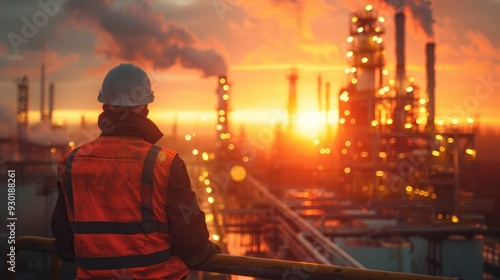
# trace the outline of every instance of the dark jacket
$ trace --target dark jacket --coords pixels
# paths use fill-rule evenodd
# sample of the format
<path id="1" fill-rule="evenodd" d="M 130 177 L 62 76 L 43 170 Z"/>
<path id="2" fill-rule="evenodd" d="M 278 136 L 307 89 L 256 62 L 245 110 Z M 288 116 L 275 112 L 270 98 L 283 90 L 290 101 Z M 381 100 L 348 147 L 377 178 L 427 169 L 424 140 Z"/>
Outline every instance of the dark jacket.
<path id="1" fill-rule="evenodd" d="M 189 268 L 195 268 L 201 265 L 215 252 L 220 252 L 219 248 L 210 241 L 205 220 L 205 215 L 200 209 L 197 203 L 195 194 L 191 189 L 190 180 L 183 160 L 177 154 L 172 160 L 168 182 L 166 212 L 168 218 L 169 230 L 172 237 L 171 248 L 171 254 L 179 256 Z M 154 123 L 144 116 L 131 112 L 112 112 L 105 107 L 105 111 L 99 116 L 99 126 L 102 131 L 101 137 L 128 137 L 139 138 L 153 144 L 163 136 Z M 56 242 L 56 250 L 61 259 L 67 261 L 74 261 L 74 235 L 67 214 L 67 207 L 64 196 L 60 194 L 58 198 L 52 219 L 52 229 Z"/>

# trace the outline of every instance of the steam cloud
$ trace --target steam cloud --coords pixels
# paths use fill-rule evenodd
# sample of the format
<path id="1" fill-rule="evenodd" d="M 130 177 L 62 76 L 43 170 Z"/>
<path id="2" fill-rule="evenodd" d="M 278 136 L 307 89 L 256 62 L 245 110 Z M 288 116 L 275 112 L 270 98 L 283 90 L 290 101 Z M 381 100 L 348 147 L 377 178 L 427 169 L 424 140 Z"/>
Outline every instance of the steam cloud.
<path id="1" fill-rule="evenodd" d="M 91 23 L 98 32 L 104 32 L 104 36 L 109 40 L 111 44 L 102 44 L 97 48 L 97 52 L 104 54 L 111 58 L 142 63 L 154 68 L 159 67 L 168 67 L 178 64 L 184 67 L 201 70 L 204 76 L 214 76 L 227 74 L 227 66 L 223 57 L 216 49 L 204 47 L 195 35 L 185 27 L 175 22 L 166 22 L 164 16 L 160 13 L 154 12 L 149 1 L 142 0 L 121 8 L 114 7 L 115 1 L 73 1 L 67 4 L 73 17 L 77 20 L 87 25 Z"/>
<path id="2" fill-rule="evenodd" d="M 429 0 L 410 0 L 406 2 L 409 7 L 411 11 L 413 16 L 419 23 L 423 30 L 429 38 L 433 38 L 434 34 L 433 29 L 433 24 L 435 23 L 435 19 L 433 18 L 432 7 L 432 2 Z"/>
<path id="3" fill-rule="evenodd" d="M 420 26 L 426 35 L 430 38 L 434 38 L 433 24 L 436 22 L 433 16 L 432 5 L 432 0 L 405 0 L 407 1 L 399 0 L 383 0 L 388 4 L 392 6 L 397 9 L 402 9 L 404 5 L 408 6 L 414 18 Z"/>

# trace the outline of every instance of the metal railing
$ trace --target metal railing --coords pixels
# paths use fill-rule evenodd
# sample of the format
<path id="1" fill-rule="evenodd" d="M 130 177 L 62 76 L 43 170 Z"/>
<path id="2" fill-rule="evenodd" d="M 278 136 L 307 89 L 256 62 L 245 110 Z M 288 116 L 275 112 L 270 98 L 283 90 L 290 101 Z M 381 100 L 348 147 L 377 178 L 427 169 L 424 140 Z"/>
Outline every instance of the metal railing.
<path id="1" fill-rule="evenodd" d="M 338 279 L 347 280 L 361 279 L 412 280 L 449 280 L 458 278 L 443 277 L 403 273 L 337 266 L 300 262 L 251 257 L 222 254 L 215 254 L 210 257 L 206 263 L 196 270 L 237 275 L 268 279 L 278 279 L 285 280 L 289 279 L 318 280 L 334 280 Z M 23 250 L 47 253 L 51 254 L 51 258 L 50 271 L 52 280 L 60 280 L 60 268 L 61 262 L 55 253 L 54 246 L 54 239 L 48 238 L 29 236 L 24 236 L 16 239 L 16 256 L 19 256 L 18 252 Z M 16 279 L 16 274 L 5 270 L 5 280 L 12 280 Z"/>

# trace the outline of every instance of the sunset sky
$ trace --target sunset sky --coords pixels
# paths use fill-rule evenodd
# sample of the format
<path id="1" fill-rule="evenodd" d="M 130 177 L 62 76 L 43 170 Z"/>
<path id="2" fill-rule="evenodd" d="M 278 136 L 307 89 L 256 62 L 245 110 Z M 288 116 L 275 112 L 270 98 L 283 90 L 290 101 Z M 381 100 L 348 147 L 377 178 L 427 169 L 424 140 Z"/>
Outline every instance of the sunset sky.
<path id="1" fill-rule="evenodd" d="M 373 4 L 375 11 L 386 19 L 384 45 L 387 50 L 386 62 L 390 77 L 394 76 L 394 5 L 401 9 L 400 1 L 300 0 L 243 0 L 113 1 L 40 0 L 47 6 L 40 5 L 38 1 L 22 1 L 0 0 L 0 106 L 3 112 L 0 117 L 16 107 L 16 88 L 13 80 L 26 74 L 30 80 L 29 108 L 33 111 L 30 123 L 39 122 L 40 94 L 40 65 L 44 61 L 47 71 L 47 83 L 54 82 L 56 86 L 56 119 L 79 122 L 79 116 L 86 115 L 91 123 L 100 106 L 96 99 L 103 77 L 109 69 L 123 61 L 129 61 L 141 65 L 152 77 L 156 100 L 152 107 L 152 118 L 173 120 L 174 112 L 179 112 L 179 119 L 191 112 L 205 112 L 210 120 L 216 107 L 217 74 L 227 74 L 231 84 L 231 106 L 235 117 L 242 121 L 260 120 L 264 122 L 272 116 L 279 118 L 287 103 L 288 85 L 286 77 L 291 66 L 299 69 L 298 92 L 299 110 L 312 111 L 317 109 L 317 76 L 321 73 L 323 81 L 331 83 L 331 109 L 336 111 L 338 90 L 347 83 L 345 74 L 348 28 L 350 13 L 362 9 L 367 4 Z M 406 51 L 407 75 L 415 77 L 416 83 L 426 89 L 424 45 L 430 41 L 436 42 L 437 70 L 436 96 L 437 118 L 449 118 L 458 114 L 476 117 L 483 123 L 494 124 L 500 122 L 500 36 L 498 31 L 500 0 L 408 0 L 404 9 L 407 16 Z"/>

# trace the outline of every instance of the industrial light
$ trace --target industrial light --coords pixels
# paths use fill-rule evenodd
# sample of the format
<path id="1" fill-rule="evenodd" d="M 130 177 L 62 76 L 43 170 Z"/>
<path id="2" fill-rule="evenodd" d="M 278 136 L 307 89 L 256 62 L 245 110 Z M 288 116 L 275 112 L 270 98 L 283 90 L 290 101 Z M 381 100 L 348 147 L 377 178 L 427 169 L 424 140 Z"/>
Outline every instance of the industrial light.
<path id="1" fill-rule="evenodd" d="M 452 119 L 452 124 L 458 124 L 459 122 L 459 120 L 457 119 Z"/>
<path id="2" fill-rule="evenodd" d="M 365 6 L 365 8 L 366 11 L 370 11 L 374 8 L 373 7 L 372 5 L 369 5 Z"/>
<path id="3" fill-rule="evenodd" d="M 362 27 L 358 27 L 357 30 L 358 33 L 362 33 L 364 30 L 364 28 Z"/>
<path id="4" fill-rule="evenodd" d="M 350 37 L 346 37 L 348 38 L 346 39 L 348 43 L 352 43 L 354 39 L 352 36 L 348 36 Z"/>
<path id="5" fill-rule="evenodd" d="M 220 78 L 219 82 L 221 83 L 219 84 L 225 84 L 226 81 L 225 78 Z"/>
<path id="6" fill-rule="evenodd" d="M 354 23 L 358 21 L 358 16 L 357 18 L 356 16 L 352 18 L 352 22 L 354 22 Z"/>
<path id="7" fill-rule="evenodd" d="M 344 72 L 346 73 L 344 74 L 348 74 L 352 71 L 351 70 L 348 66 L 347 68 L 345 68 Z"/>
<path id="8" fill-rule="evenodd" d="M 471 124 L 475 123 L 474 122 L 474 119 L 469 117 L 468 119 L 467 117 L 467 122 Z"/>
<path id="9" fill-rule="evenodd" d="M 403 126 L 407 129 L 411 129 L 412 128 L 412 124 L 411 123 L 407 123 Z"/>
<path id="10" fill-rule="evenodd" d="M 345 123 L 345 119 L 344 118 L 340 118 L 339 121 L 340 124 L 344 124 Z"/>
<path id="11" fill-rule="evenodd" d="M 350 173 L 351 169 L 349 167 L 345 167 L 344 170 L 344 171 L 346 174 Z"/>
<path id="12" fill-rule="evenodd" d="M 383 38 L 381 37 L 380 36 L 377 40 L 377 43 L 380 44 L 383 42 Z"/>
<path id="13" fill-rule="evenodd" d="M 377 37 L 376 35 L 372 37 L 373 42 L 374 41 L 377 41 L 378 37 L 378 35 Z"/>
<path id="14" fill-rule="evenodd" d="M 188 135 L 185 136 L 185 140 L 188 141 L 190 141 L 192 138 L 192 136 L 188 134 Z"/>
<path id="15" fill-rule="evenodd" d="M 347 102 L 349 100 L 349 96 L 347 91 L 343 91 L 339 98 L 342 101 Z"/>
<path id="16" fill-rule="evenodd" d="M 375 30 L 375 32 L 380 32 L 381 28 L 380 30 L 380 27 L 376 27 Z"/>
<path id="17" fill-rule="evenodd" d="M 408 104 L 404 106 L 404 110 L 408 111 L 412 108 L 411 104 Z"/>
<path id="18" fill-rule="evenodd" d="M 383 22 L 381 23 L 385 22 L 385 18 L 381 16 L 378 17 L 379 22 Z"/>
<path id="19" fill-rule="evenodd" d="M 438 134 L 438 135 L 435 136 L 436 140 L 437 140 L 441 141 L 443 138 L 443 136 Z"/>
<path id="20" fill-rule="evenodd" d="M 393 120 L 391 119 L 389 119 L 385 122 L 389 125 L 391 125 L 393 122 Z"/>
<path id="21" fill-rule="evenodd" d="M 351 72 L 354 73 L 358 70 L 357 69 L 356 67 L 351 67 Z"/>
<path id="22" fill-rule="evenodd" d="M 198 155 L 199 152 L 198 149 L 193 149 L 192 152 L 193 155 Z"/>
<path id="23" fill-rule="evenodd" d="M 353 52 L 352 51 L 348 51 L 346 55 L 348 56 L 346 57 L 352 57 L 353 56 Z"/>
<path id="24" fill-rule="evenodd" d="M 357 78 L 352 78 L 351 82 L 353 83 L 351 84 L 357 84 L 358 80 Z"/>
<path id="25" fill-rule="evenodd" d="M 420 98 L 419 101 L 420 104 L 424 105 L 426 103 L 426 99 L 424 98 Z"/>
<path id="26" fill-rule="evenodd" d="M 348 147 L 352 144 L 351 143 L 350 141 L 345 141 L 345 146 Z"/>
<path id="27" fill-rule="evenodd" d="M 223 90 L 226 91 L 230 90 L 229 89 L 229 84 L 228 86 L 227 84 L 223 86 Z"/>
<path id="28" fill-rule="evenodd" d="M 447 142 L 451 144 L 454 143 L 454 138 L 449 138 L 448 137 Z"/>
<path id="29" fill-rule="evenodd" d="M 378 121 L 376 120 L 372 120 L 371 122 L 371 126 L 375 127 L 376 126 L 378 125 Z"/>
<path id="30" fill-rule="evenodd" d="M 412 86 L 408 86 L 407 88 L 406 86 L 406 91 L 408 92 L 412 92 L 414 88 Z"/>
<path id="31" fill-rule="evenodd" d="M 434 150 L 431 152 L 433 156 L 437 156 L 436 157 L 440 155 L 440 152 L 435 150 Z"/>
<path id="32" fill-rule="evenodd" d="M 229 99 L 229 95 L 228 94 L 224 94 L 223 96 L 223 100 L 228 100 Z"/>
<path id="33" fill-rule="evenodd" d="M 387 74 L 388 76 L 389 72 L 387 69 L 383 69 L 382 72 L 382 74 L 386 76 Z"/>
<path id="34" fill-rule="evenodd" d="M 368 58 L 367 57 L 363 57 L 361 60 L 362 63 L 364 63 L 368 62 Z"/>
<path id="35" fill-rule="evenodd" d="M 475 152 L 474 149 L 472 149 L 468 148 L 467 150 L 466 148 L 466 153 L 470 155 L 474 155 Z"/>

